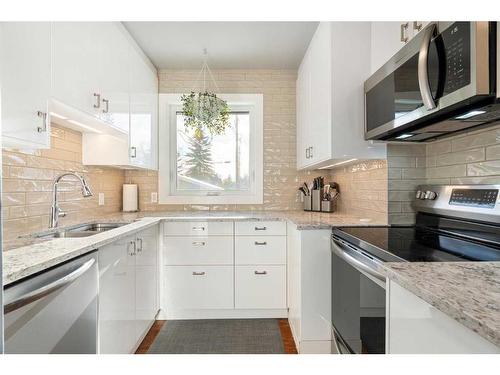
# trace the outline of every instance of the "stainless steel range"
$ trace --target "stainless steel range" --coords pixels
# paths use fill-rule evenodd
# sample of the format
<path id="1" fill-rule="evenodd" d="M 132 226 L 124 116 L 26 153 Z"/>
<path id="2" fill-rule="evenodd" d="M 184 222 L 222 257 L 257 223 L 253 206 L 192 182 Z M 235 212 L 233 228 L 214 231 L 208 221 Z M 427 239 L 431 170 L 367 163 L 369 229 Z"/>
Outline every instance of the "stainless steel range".
<path id="1" fill-rule="evenodd" d="M 444 262 L 467 261 L 500 261 L 500 185 L 446 186 L 427 185 L 421 187 L 416 191 L 414 205 L 417 211 L 416 224 L 412 226 L 367 227 L 355 228 L 334 228 L 332 235 L 332 320 L 334 331 L 336 351 L 340 353 L 385 353 L 385 277 L 378 271 L 378 265 L 384 262 Z"/>

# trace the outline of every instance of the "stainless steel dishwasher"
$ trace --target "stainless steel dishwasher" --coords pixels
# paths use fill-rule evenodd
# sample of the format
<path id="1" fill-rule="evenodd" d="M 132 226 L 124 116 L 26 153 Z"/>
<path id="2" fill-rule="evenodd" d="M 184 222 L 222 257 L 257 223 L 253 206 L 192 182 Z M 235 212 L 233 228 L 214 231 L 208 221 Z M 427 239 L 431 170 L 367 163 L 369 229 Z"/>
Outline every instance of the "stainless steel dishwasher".
<path id="1" fill-rule="evenodd" d="M 97 353 L 98 276 L 97 257 L 97 251 L 93 252 L 59 265 L 5 288 L 4 293 L 4 353 L 45 354 L 49 353 L 66 354 L 88 354 Z"/>

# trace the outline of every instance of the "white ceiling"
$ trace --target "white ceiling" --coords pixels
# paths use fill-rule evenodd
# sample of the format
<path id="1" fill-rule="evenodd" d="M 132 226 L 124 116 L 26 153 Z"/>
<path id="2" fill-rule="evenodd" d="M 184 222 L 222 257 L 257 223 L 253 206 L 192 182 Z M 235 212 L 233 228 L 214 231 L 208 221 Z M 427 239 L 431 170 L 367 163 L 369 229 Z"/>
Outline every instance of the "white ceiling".
<path id="1" fill-rule="evenodd" d="M 157 68 L 172 69 L 201 69 L 203 58 L 203 48 L 207 49 L 209 66 L 214 69 L 242 69 L 246 68 L 263 69 L 293 69 L 298 67 L 315 30 L 318 22 L 124 22 L 125 26 L 143 50 L 150 58 Z"/>

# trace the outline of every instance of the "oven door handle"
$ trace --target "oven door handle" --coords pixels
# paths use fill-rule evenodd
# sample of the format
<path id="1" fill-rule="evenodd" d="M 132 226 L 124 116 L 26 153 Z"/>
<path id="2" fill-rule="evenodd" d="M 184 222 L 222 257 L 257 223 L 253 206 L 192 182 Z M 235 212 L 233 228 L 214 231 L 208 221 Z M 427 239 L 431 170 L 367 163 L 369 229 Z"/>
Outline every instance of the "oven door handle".
<path id="1" fill-rule="evenodd" d="M 421 44 L 418 57 L 418 82 L 423 103 L 428 110 L 436 109 L 436 104 L 432 94 L 429 82 L 428 71 L 428 58 L 430 45 L 431 41 L 436 29 L 436 24 L 431 24 L 423 31 L 424 35 Z"/>
<path id="2" fill-rule="evenodd" d="M 373 262 L 361 253 L 353 249 L 350 249 L 350 247 L 342 242 L 332 237 L 332 247 L 334 254 L 338 256 L 352 266 L 357 269 L 363 271 L 380 280 L 385 282 L 386 279 L 384 275 L 376 270 L 375 268 L 351 255 L 350 253 L 355 253 L 364 258 L 369 262 Z"/>

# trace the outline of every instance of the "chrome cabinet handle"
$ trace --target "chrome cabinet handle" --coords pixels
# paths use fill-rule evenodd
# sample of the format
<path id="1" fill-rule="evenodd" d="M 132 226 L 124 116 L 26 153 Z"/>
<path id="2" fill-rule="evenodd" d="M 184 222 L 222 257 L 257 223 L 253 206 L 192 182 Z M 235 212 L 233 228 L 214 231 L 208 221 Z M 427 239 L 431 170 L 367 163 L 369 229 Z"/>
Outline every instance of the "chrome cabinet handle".
<path id="1" fill-rule="evenodd" d="M 421 22 L 415 21 L 413 23 L 413 30 L 415 31 L 419 31 L 422 29 L 422 25 L 423 26 Z"/>
<path id="2" fill-rule="evenodd" d="M 306 148 L 305 151 L 306 159 L 309 159 L 310 157 L 309 153 L 310 149 L 308 148 Z"/>
<path id="3" fill-rule="evenodd" d="M 137 248 L 136 241 L 130 241 L 129 246 L 129 248 L 132 244 L 133 248 L 133 251 L 128 254 L 131 256 L 135 256 L 137 251 Z"/>
<path id="4" fill-rule="evenodd" d="M 48 131 L 47 130 L 47 112 L 37 111 L 37 116 L 41 118 L 42 120 L 42 125 L 36 128 L 39 133 Z"/>
<path id="5" fill-rule="evenodd" d="M 206 243 L 203 241 L 196 241 L 191 243 L 193 244 L 191 245 L 196 246 L 205 246 Z"/>
<path id="6" fill-rule="evenodd" d="M 436 25 L 432 23 L 424 32 L 424 36 L 420 48 L 418 58 L 418 81 L 423 103 L 428 110 L 436 109 L 436 104 L 433 98 L 429 82 L 428 71 L 428 59 L 430 43 L 436 29 Z"/>
<path id="7" fill-rule="evenodd" d="M 310 147 L 310 153 L 309 151 L 310 157 L 311 158 L 313 158 L 313 146 Z"/>
<path id="8" fill-rule="evenodd" d="M 258 226 L 254 227 L 255 231 L 263 231 L 267 230 L 267 227 L 263 226 L 265 227 L 256 227 Z"/>
<path id="9" fill-rule="evenodd" d="M 254 274 L 257 275 L 267 275 L 267 271 L 254 271 Z"/>
<path id="10" fill-rule="evenodd" d="M 407 43 L 409 39 L 407 35 L 406 36 L 406 31 L 407 31 L 409 26 L 408 22 L 401 24 L 400 33 L 400 38 L 401 42 L 406 43 Z"/>
<path id="11" fill-rule="evenodd" d="M 192 275 L 195 276 L 201 276 L 205 275 L 205 272 L 192 272 Z"/>
<path id="12" fill-rule="evenodd" d="M 137 247 L 137 252 L 139 252 L 137 253 L 142 252 L 143 248 L 143 239 L 141 238 L 137 238 L 136 241 L 137 242 L 141 245 Z"/>
<path id="13" fill-rule="evenodd" d="M 104 113 L 108 113 L 109 111 L 109 100 L 107 99 L 102 99 L 102 101 L 105 105 L 105 108 L 101 111 Z"/>
<path id="14" fill-rule="evenodd" d="M 255 241 L 254 244 L 256 245 L 263 246 L 267 245 L 267 242 L 266 241 L 262 242 Z"/>
<path id="15" fill-rule="evenodd" d="M 15 300 L 4 305 L 4 312 L 5 314 L 9 313 L 38 300 L 70 284 L 76 280 L 91 268 L 96 261 L 93 257 L 78 268 L 59 279 L 21 296 Z"/>
<path id="16" fill-rule="evenodd" d="M 130 157 L 132 158 L 136 158 L 137 154 L 136 156 L 136 153 L 137 150 L 135 146 L 132 146 L 130 152 Z"/>
<path id="17" fill-rule="evenodd" d="M 195 231 L 204 231 L 205 229 L 205 227 L 192 227 L 192 230 Z"/>
<path id="18" fill-rule="evenodd" d="M 94 93 L 93 95 L 96 99 L 96 101 L 93 106 L 95 109 L 99 109 L 100 107 L 101 95 L 97 93 Z"/>

